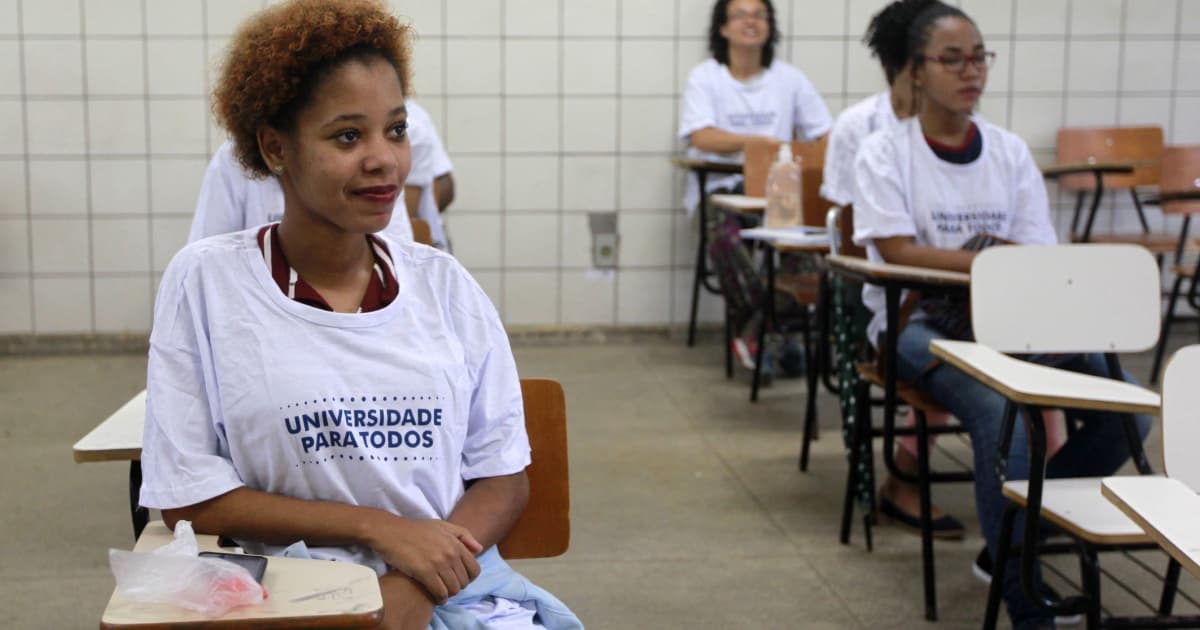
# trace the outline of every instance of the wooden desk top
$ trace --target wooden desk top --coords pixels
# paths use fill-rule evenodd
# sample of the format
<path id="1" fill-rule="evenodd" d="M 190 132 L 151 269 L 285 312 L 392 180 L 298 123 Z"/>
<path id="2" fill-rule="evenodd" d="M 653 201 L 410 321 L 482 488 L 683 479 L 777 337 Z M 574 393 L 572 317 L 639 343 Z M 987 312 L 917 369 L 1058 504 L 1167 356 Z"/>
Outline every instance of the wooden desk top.
<path id="1" fill-rule="evenodd" d="M 709 196 L 709 203 L 714 206 L 740 212 L 755 213 L 761 213 L 765 211 L 766 205 L 766 201 L 765 197 L 752 197 L 744 195 L 734 194 L 725 194 L 718 193 Z"/>
<path id="2" fill-rule="evenodd" d="M 1055 164 L 1041 168 L 1044 178 L 1053 179 L 1066 175 L 1085 173 L 1118 174 L 1132 174 L 1137 167 L 1146 165 L 1152 162 L 1142 160 L 1142 161 L 1100 162 L 1082 162 Z"/>
<path id="3" fill-rule="evenodd" d="M 1187 190 L 1185 191 L 1178 191 L 1162 192 L 1151 197 L 1143 199 L 1141 203 L 1152 205 L 1159 205 L 1164 202 L 1179 201 L 1191 201 L 1200 200 L 1200 190 Z"/>
<path id="4" fill-rule="evenodd" d="M 144 389 L 76 443 L 73 448 L 74 462 L 127 461 L 140 459 L 146 407 L 146 392 Z"/>
<path id="5" fill-rule="evenodd" d="M 741 174 L 743 170 L 743 165 L 739 163 L 735 163 L 717 162 L 692 158 L 682 157 L 674 157 L 670 159 L 674 165 L 691 170 L 696 171 L 702 170 L 708 172 L 728 174 Z"/>
<path id="6" fill-rule="evenodd" d="M 1200 578 L 1200 528 L 1196 528 L 1200 520 L 1200 496 L 1180 480 L 1158 476 L 1122 476 L 1103 478 L 1101 486 L 1101 494 L 1138 525 L 1165 550 L 1193 575 Z"/>
<path id="7" fill-rule="evenodd" d="M 977 343 L 941 339 L 930 342 L 930 349 L 933 354 L 1017 403 L 1048 407 L 1097 410 L 1130 413 L 1158 414 L 1162 398 L 1158 393 L 1126 382 L 1062 370 L 1017 359 Z"/>
<path id="8" fill-rule="evenodd" d="M 199 613 L 167 605 L 131 602 L 114 592 L 101 619 L 101 629 L 134 628 L 141 630 L 199 628 L 209 629 L 340 628 L 374 628 L 382 621 L 383 605 L 376 575 L 372 569 L 351 563 L 270 557 L 263 582 L 269 596 L 261 605 L 237 608 L 218 618 L 211 618 Z M 172 532 L 160 521 L 149 523 L 135 547 L 135 551 L 151 551 L 173 540 Z M 215 536 L 197 535 L 201 550 L 219 551 Z"/>
<path id="9" fill-rule="evenodd" d="M 841 255 L 831 255 L 826 259 L 831 268 L 860 278 L 868 282 L 876 281 L 880 283 L 890 281 L 937 286 L 958 286 L 965 287 L 970 285 L 970 275 L 966 273 L 911 266 L 872 262 L 864 258 Z"/>

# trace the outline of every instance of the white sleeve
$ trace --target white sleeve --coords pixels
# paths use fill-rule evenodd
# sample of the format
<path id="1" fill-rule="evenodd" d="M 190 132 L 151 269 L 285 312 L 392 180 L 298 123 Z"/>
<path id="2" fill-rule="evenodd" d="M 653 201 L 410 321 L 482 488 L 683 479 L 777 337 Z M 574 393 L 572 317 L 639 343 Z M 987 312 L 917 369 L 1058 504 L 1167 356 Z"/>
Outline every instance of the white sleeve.
<path id="1" fill-rule="evenodd" d="M 392 215 L 389 224 L 382 230 L 396 240 L 403 242 L 413 242 L 413 233 L 410 219 L 405 201 L 403 190 L 394 205 Z"/>
<path id="2" fill-rule="evenodd" d="M 686 142 L 692 133 L 704 128 L 717 126 L 717 116 L 713 93 L 711 87 L 705 77 L 704 65 L 702 64 L 691 71 L 682 98 L 678 138 Z"/>
<path id="3" fill-rule="evenodd" d="M 863 247 L 871 240 L 899 236 L 916 236 L 916 228 L 904 194 L 905 186 L 900 172 L 896 148 L 886 131 L 873 134 L 863 142 L 854 161 L 855 181 L 854 230 L 853 241 Z"/>
<path id="4" fill-rule="evenodd" d="M 794 94 L 794 108 L 793 119 L 795 126 L 794 133 L 796 138 L 806 141 L 813 141 L 828 132 L 832 126 L 833 120 L 827 107 L 819 93 L 811 82 L 798 68 L 795 72 L 797 85 Z"/>
<path id="5" fill-rule="evenodd" d="M 1015 203 L 1011 237 L 1012 241 L 1021 244 L 1030 244 L 1050 245 L 1057 243 L 1057 234 L 1050 220 L 1048 197 L 1043 177 L 1026 144 L 1017 136 L 1009 136 L 1009 140 L 1013 146 L 1010 152 L 1014 158 L 1015 192 Z"/>
<path id="6" fill-rule="evenodd" d="M 853 128 L 852 121 L 844 114 L 836 120 L 830 133 L 826 150 L 821 195 L 825 198 L 839 205 L 844 205 L 853 203 L 854 179 L 854 163 L 860 138 L 858 130 Z"/>
<path id="7" fill-rule="evenodd" d="M 453 165 L 436 130 L 431 119 L 429 129 L 429 145 L 428 170 L 435 179 L 453 171 Z"/>
<path id="8" fill-rule="evenodd" d="M 188 243 L 210 236 L 238 231 L 245 228 L 245 208 L 246 178 L 239 164 L 232 154 L 232 144 L 228 141 L 219 148 L 210 161 L 205 173 L 188 237 Z"/>
<path id="9" fill-rule="evenodd" d="M 147 406 L 141 460 L 143 476 L 140 498 L 141 506 L 160 509 L 190 506 L 224 494 L 244 485 L 229 457 L 228 444 L 212 411 L 212 361 L 199 327 L 204 318 L 194 312 L 185 285 L 187 278 L 178 254 L 165 273 L 156 302 L 150 345 L 147 382 Z"/>
<path id="10" fill-rule="evenodd" d="M 406 186 L 425 187 L 431 183 L 434 177 L 431 170 L 432 162 L 432 122 L 424 110 L 411 101 L 408 102 L 409 121 L 408 132 L 412 156 L 410 172 L 405 182 Z"/>
<path id="11" fill-rule="evenodd" d="M 530 462 L 530 449 L 525 426 L 524 408 L 520 384 L 509 341 L 495 309 L 483 291 L 465 271 L 461 269 L 453 300 L 460 302 L 451 306 L 467 359 L 468 372 L 475 387 L 471 397 L 467 433 L 463 446 L 462 467 L 464 480 L 507 475 L 522 471 Z"/>

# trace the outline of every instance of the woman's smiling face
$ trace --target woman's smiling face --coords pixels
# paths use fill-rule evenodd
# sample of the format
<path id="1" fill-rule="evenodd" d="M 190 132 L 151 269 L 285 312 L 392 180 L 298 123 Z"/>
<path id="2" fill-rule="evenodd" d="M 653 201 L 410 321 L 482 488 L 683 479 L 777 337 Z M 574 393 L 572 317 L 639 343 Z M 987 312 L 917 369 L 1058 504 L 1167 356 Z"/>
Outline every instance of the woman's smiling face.
<path id="1" fill-rule="evenodd" d="M 388 61 L 380 57 L 346 62 L 332 71 L 313 92 L 310 102 L 297 114 L 293 130 L 280 133 L 283 171 L 280 181 L 292 192 L 296 207 L 288 207 L 287 212 L 302 212 L 351 233 L 374 233 L 386 228 L 411 167 L 411 148 L 408 138 L 404 91 L 396 71 Z"/>
<path id="2" fill-rule="evenodd" d="M 727 6 L 725 23 L 721 26 L 720 33 L 728 42 L 731 47 L 763 47 L 770 37 L 769 9 L 761 0 L 732 0 Z"/>

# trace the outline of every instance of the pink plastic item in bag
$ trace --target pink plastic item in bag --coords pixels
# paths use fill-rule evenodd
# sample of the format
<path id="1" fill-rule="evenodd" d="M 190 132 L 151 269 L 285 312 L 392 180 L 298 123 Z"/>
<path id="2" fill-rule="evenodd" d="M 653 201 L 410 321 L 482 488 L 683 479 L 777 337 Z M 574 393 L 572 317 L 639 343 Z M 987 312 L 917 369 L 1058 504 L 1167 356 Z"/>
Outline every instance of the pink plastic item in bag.
<path id="1" fill-rule="evenodd" d="M 267 597 L 266 591 L 244 568 L 225 560 L 198 556 L 198 547 L 190 521 L 179 521 L 174 529 L 175 541 L 149 553 L 109 549 L 110 565 L 116 580 L 118 592 L 125 598 L 142 602 L 168 604 L 218 617 L 236 607 L 259 604 Z"/>

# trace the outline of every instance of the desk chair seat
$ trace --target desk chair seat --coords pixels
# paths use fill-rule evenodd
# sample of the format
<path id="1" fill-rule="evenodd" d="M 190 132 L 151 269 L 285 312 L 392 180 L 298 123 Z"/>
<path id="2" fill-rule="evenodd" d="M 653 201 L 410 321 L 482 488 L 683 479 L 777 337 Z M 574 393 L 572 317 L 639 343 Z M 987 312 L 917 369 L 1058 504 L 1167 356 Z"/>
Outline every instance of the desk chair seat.
<path id="1" fill-rule="evenodd" d="M 776 279 L 774 288 L 778 296 L 784 297 L 792 303 L 784 302 L 779 305 L 786 309 L 790 306 L 809 305 L 815 304 L 818 300 L 820 279 L 818 273 L 802 273 L 798 274 L 779 275 Z"/>
<path id="2" fill-rule="evenodd" d="M 1096 545 L 1134 545 L 1152 542 L 1139 526 L 1112 504 L 1104 500 L 1101 495 L 1101 477 L 1044 480 L 1041 501 L 1042 517 L 1072 536 Z M 1003 484 L 1002 492 L 1006 498 L 1023 507 L 1027 504 L 1029 488 L 1028 481 L 1008 481 Z"/>
<path id="3" fill-rule="evenodd" d="M 896 395 L 903 402 L 916 409 L 925 413 L 944 414 L 949 413 L 924 391 L 911 385 L 897 382 Z M 884 380 L 874 363 L 866 362 L 861 362 L 856 365 L 856 369 L 860 377 L 874 385 L 883 388 L 885 384 Z"/>

